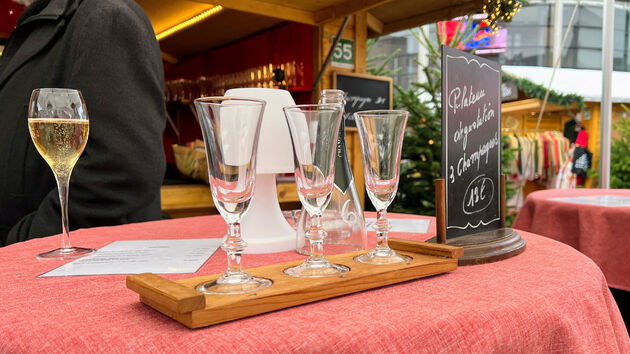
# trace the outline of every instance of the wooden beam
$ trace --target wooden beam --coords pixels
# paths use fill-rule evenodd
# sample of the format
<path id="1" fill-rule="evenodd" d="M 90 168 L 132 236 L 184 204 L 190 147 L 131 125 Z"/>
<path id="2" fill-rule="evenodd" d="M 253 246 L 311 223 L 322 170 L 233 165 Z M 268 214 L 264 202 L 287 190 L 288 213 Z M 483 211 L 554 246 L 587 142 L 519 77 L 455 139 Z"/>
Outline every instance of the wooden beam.
<path id="1" fill-rule="evenodd" d="M 337 5 L 330 6 L 315 12 L 315 19 L 317 24 L 321 24 L 332 21 L 339 18 L 342 18 L 360 11 L 365 11 L 377 6 L 390 2 L 391 0 L 349 0 Z"/>
<path id="2" fill-rule="evenodd" d="M 354 72 L 359 73 L 366 73 L 366 61 L 367 23 L 367 12 L 360 12 L 355 14 L 354 32 L 355 46 L 355 65 Z"/>
<path id="3" fill-rule="evenodd" d="M 369 12 L 367 12 L 367 24 L 368 28 L 372 30 L 374 32 L 379 35 L 383 33 L 384 25 L 385 24 Z"/>
<path id="4" fill-rule="evenodd" d="M 217 212 L 215 208 L 209 186 L 206 184 L 187 184 L 183 185 L 165 185 L 161 186 L 161 210 L 172 218 L 186 217 L 204 215 L 216 214 Z M 295 183 L 291 181 L 282 181 L 277 183 L 278 201 L 282 204 L 297 203 L 299 200 Z"/>
<path id="5" fill-rule="evenodd" d="M 160 51 L 160 52 L 162 59 L 168 63 L 173 64 L 177 64 L 178 60 L 177 58 L 163 51 Z"/>
<path id="6" fill-rule="evenodd" d="M 531 99 L 520 100 L 511 102 L 503 103 L 501 107 L 502 114 L 520 112 L 528 113 L 530 112 L 534 112 L 538 113 L 542 107 L 542 101 L 536 98 L 529 98 Z M 545 107 L 545 112 L 565 111 L 567 109 L 565 107 L 551 103 L 547 103 Z M 576 109 L 577 106 L 574 103 L 570 108 Z"/>
<path id="7" fill-rule="evenodd" d="M 393 22 L 385 24 L 383 30 L 382 34 L 386 34 L 419 26 L 424 24 L 436 22 L 437 21 L 450 19 L 467 14 L 478 12 L 482 11 L 482 1 L 478 0 L 458 4 L 458 5 L 443 8 L 403 19 Z"/>
<path id="8" fill-rule="evenodd" d="M 526 112 L 539 112 L 541 105 L 541 101 L 535 98 L 530 98 L 532 99 L 528 99 L 510 102 L 504 103 L 501 106 L 501 110 L 502 114 L 508 113 L 521 112 L 519 111 Z"/>
<path id="9" fill-rule="evenodd" d="M 196 2 L 223 6 L 225 8 L 274 18 L 312 25 L 316 25 L 315 17 L 314 13 L 296 8 L 276 4 L 261 0 L 192 0 Z"/>

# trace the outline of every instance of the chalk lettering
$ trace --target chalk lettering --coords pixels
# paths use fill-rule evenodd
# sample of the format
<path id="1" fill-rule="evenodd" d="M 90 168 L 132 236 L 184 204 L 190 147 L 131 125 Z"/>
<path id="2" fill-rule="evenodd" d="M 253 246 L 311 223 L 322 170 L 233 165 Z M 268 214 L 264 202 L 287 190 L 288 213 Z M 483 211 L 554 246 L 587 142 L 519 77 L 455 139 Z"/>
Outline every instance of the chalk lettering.
<path id="1" fill-rule="evenodd" d="M 472 85 L 468 86 L 470 87 L 464 86 L 464 88 L 456 87 L 449 92 L 448 97 L 448 107 L 452 109 L 454 115 L 456 114 L 458 109 L 466 108 L 473 105 L 485 96 L 485 90 L 481 89 L 476 92 L 473 91 Z"/>
<path id="2" fill-rule="evenodd" d="M 476 167 L 476 171 L 481 170 L 481 162 L 486 166 L 489 162 L 490 150 L 498 147 L 499 143 L 499 137 L 497 132 L 491 139 L 479 145 L 475 151 L 468 155 L 465 150 L 462 156 L 458 159 L 455 168 L 453 165 L 449 166 L 451 172 L 450 175 L 450 183 L 456 183 L 456 178 L 461 176 L 470 169 Z"/>
<path id="3" fill-rule="evenodd" d="M 369 97 L 355 96 L 350 96 L 348 97 L 347 98 L 347 103 L 351 105 L 351 107 L 355 108 L 360 109 L 367 103 L 371 103 L 373 98 Z"/>
<path id="4" fill-rule="evenodd" d="M 484 103 L 482 112 L 482 107 L 478 108 L 477 116 L 476 120 L 469 124 L 470 125 L 463 126 L 461 121 L 459 122 L 459 126 L 456 130 L 453 136 L 453 141 L 456 143 L 461 140 L 463 149 L 465 150 L 467 146 L 468 134 L 477 129 L 481 128 L 485 122 L 490 120 L 495 117 L 495 113 L 494 109 L 489 108 L 491 103 Z"/>

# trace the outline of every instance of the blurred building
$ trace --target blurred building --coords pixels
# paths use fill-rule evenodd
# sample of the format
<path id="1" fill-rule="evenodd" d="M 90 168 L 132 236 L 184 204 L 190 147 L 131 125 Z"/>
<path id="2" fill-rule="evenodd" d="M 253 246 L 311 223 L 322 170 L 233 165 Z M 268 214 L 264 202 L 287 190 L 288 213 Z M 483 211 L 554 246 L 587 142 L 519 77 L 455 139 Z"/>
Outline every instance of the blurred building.
<path id="1" fill-rule="evenodd" d="M 424 26 L 425 31 L 435 44 L 437 35 L 452 37 L 461 21 L 472 21 L 467 34 L 472 34 L 472 40 L 458 48 L 501 63 L 504 72 L 530 81 L 543 87 L 547 86 L 552 75 L 556 5 L 562 14 L 562 29 L 556 33 L 556 38 L 562 38 L 567 29 L 577 0 L 531 0 L 509 23 L 500 25 L 497 33 L 492 33 L 483 23 L 484 15 L 480 14 Z M 581 1 L 577 8 L 572 27 L 561 53 L 561 65 L 550 88 L 562 94 L 576 94 L 584 98 L 586 106 L 582 113 L 582 124 L 590 133 L 588 148 L 594 152 L 593 166 L 598 167 L 600 143 L 600 108 L 602 80 L 601 68 L 602 60 L 602 27 L 603 1 Z M 628 116 L 619 104 L 630 103 L 630 91 L 623 87 L 630 79 L 630 2 L 616 1 L 614 15 L 614 55 L 612 92 L 613 104 L 613 121 Z M 390 63 L 390 68 L 403 67 L 394 76 L 394 82 L 405 89 L 409 88 L 411 82 L 423 81 L 423 77 L 415 61 L 426 61 L 426 52 L 410 31 L 403 31 L 381 37 L 369 56 L 387 55 L 400 47 L 400 53 Z M 523 104 L 511 102 L 503 107 L 503 121 L 519 122 L 515 129 L 524 132 L 535 126 L 540 108 L 540 99 L 522 100 Z M 540 129 L 561 131 L 567 122 L 573 119 L 577 111 L 576 107 L 567 108 L 556 106 L 552 109 L 546 107 Z M 555 44 L 559 48 L 559 39 Z"/>
<path id="2" fill-rule="evenodd" d="M 516 15 L 511 23 L 503 24 L 496 34 L 492 34 L 481 22 L 483 15 L 472 16 L 474 36 L 473 40 L 462 49 L 469 51 L 475 50 L 476 54 L 505 65 L 552 67 L 554 12 L 556 0 L 533 0 Z M 572 29 L 568 36 L 562 55 L 561 68 L 600 70 L 602 57 L 602 1 L 581 1 L 576 13 Z M 390 66 L 403 68 L 394 78 L 396 83 L 404 87 L 408 87 L 408 83 L 417 79 L 418 74 L 414 59 L 422 60 L 423 52 L 414 36 L 407 30 L 381 37 L 372 52 L 372 56 L 389 54 L 398 48 L 402 49 Z M 630 71 L 630 3 L 617 1 L 615 5 L 614 32 L 614 71 Z M 563 0 L 562 5 L 563 34 L 567 27 L 576 2 L 575 0 Z M 445 26 L 444 31 L 451 35 L 460 19 L 440 23 L 440 27 Z M 429 25 L 424 27 L 431 38 L 435 38 L 436 25 Z"/>

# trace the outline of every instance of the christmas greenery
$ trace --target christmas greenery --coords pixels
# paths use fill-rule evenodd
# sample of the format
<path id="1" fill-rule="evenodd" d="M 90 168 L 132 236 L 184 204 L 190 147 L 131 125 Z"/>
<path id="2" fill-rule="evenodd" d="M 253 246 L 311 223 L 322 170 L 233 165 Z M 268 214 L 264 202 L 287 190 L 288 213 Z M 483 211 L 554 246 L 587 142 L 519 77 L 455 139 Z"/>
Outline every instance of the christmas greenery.
<path id="1" fill-rule="evenodd" d="M 623 117 L 614 124 L 614 128 L 619 134 L 619 138 L 612 141 L 611 148 L 610 184 L 611 188 L 630 188 L 630 118 Z M 622 104 L 622 108 L 630 115 L 630 110 L 626 105 Z"/>
<path id="2" fill-rule="evenodd" d="M 523 93 L 529 97 L 543 100 L 546 93 L 546 87 L 524 78 L 519 78 L 504 72 L 501 79 L 505 82 L 513 82 Z M 586 107 L 585 106 L 583 97 L 575 94 L 561 94 L 554 90 L 550 90 L 548 102 L 567 108 L 575 104 L 579 111 Z"/>
<path id="3" fill-rule="evenodd" d="M 510 227 L 516 217 L 518 211 L 516 205 L 511 205 L 509 202 L 518 192 L 522 186 L 520 183 L 513 181 L 506 177 L 506 226 Z M 502 135 L 502 140 L 501 173 L 508 176 L 515 172 L 511 171 L 514 161 L 517 157 L 517 153 L 521 149 L 509 148 L 508 138 L 506 135 Z"/>

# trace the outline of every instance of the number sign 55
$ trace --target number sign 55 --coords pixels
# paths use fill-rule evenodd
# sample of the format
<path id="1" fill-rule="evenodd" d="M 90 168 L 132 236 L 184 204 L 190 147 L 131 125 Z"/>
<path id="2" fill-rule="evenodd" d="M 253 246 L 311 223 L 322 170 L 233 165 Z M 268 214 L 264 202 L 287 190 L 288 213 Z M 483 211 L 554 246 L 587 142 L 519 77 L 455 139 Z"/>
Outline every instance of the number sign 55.
<path id="1" fill-rule="evenodd" d="M 338 67 L 348 68 L 350 69 L 354 68 L 354 44 L 355 44 L 353 40 L 341 38 L 334 49 L 332 57 L 332 65 Z M 334 43 L 334 37 L 330 40 Z"/>

